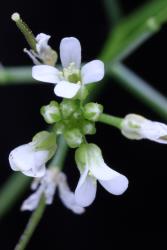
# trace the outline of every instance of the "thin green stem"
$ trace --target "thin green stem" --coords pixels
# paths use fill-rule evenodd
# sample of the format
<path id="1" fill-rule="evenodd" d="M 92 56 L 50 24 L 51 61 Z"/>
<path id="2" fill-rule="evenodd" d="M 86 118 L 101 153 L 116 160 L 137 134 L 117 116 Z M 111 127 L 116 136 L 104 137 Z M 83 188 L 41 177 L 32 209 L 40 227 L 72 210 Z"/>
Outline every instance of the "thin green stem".
<path id="1" fill-rule="evenodd" d="M 135 49 L 147 39 L 158 31 L 161 27 L 167 20 L 167 4 L 166 0 L 154 0 L 150 1 L 135 11 L 127 17 L 121 20 L 121 23 L 115 27 L 109 35 L 109 37 L 106 41 L 105 47 L 102 51 L 101 55 L 101 59 L 107 62 L 114 62 L 121 59 L 126 56 L 133 52 L 134 48 Z"/>
<path id="2" fill-rule="evenodd" d="M 103 0 L 103 3 L 105 8 L 109 23 L 110 23 L 110 26 L 116 25 L 119 22 L 122 15 L 122 11 L 120 5 L 119 0 Z"/>
<path id="3" fill-rule="evenodd" d="M 164 119 L 167 120 L 167 98 L 165 97 L 151 86 L 145 81 L 138 76 L 124 65 L 120 63 L 118 63 L 111 66 L 110 71 L 110 75 L 116 79 L 121 86 L 131 93 L 142 102 L 154 111 Z"/>
<path id="4" fill-rule="evenodd" d="M 34 83 L 35 81 L 32 77 L 32 67 L 27 66 L 15 67 L 5 67 L 1 66 L 0 69 L 0 86 L 14 85 L 18 85 L 21 84 L 21 85 L 29 83 Z"/>
<path id="5" fill-rule="evenodd" d="M 24 250 L 26 247 L 31 238 L 32 235 L 39 223 L 41 219 L 46 207 L 44 197 L 41 197 L 40 203 L 39 204 L 37 208 L 33 213 L 30 218 L 28 223 L 22 235 L 19 240 L 18 244 L 16 245 L 15 250 Z M 49 167 L 53 167 L 54 166 L 60 168 L 58 169 L 62 169 L 65 159 L 67 152 L 67 146 L 62 136 L 60 136 L 58 142 L 58 148 L 57 152 L 54 157 L 52 161 L 50 162 Z"/>
<path id="6" fill-rule="evenodd" d="M 45 198 L 42 196 L 39 203 L 38 208 L 35 210 L 30 218 L 28 223 L 22 235 L 21 235 L 20 239 L 18 243 L 14 249 L 15 250 L 24 250 L 26 247 L 28 243 L 31 238 L 32 235 L 40 221 L 41 218 L 44 213 L 46 205 L 45 204 Z"/>
<path id="7" fill-rule="evenodd" d="M 65 158 L 65 157 L 67 154 L 68 148 L 66 143 L 63 137 L 61 135 L 58 139 L 58 147 L 56 153 L 56 157 L 53 157 L 53 158 L 49 164 L 48 167 L 56 167 L 60 169 L 61 171 L 62 169 L 64 164 Z"/>
<path id="8" fill-rule="evenodd" d="M 24 193 L 26 191 L 31 179 L 19 173 L 14 173 L 16 174 L 11 175 L 3 187 L 0 192 L 0 219 L 12 208 L 14 204 Z"/>
<path id="9" fill-rule="evenodd" d="M 119 129 L 121 129 L 121 124 L 123 119 L 119 117 L 113 116 L 106 114 L 102 113 L 104 114 L 101 114 L 98 120 L 99 122 L 107 124 L 115 127 Z"/>

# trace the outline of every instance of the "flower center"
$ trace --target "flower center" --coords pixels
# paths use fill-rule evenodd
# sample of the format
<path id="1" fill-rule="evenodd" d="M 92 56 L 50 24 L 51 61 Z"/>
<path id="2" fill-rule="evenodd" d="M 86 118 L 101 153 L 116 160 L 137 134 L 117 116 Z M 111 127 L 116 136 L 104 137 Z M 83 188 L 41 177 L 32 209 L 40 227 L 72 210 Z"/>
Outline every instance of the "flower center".
<path id="1" fill-rule="evenodd" d="M 77 83 L 81 82 L 81 79 L 80 70 L 76 68 L 75 63 L 70 63 L 68 67 L 63 69 L 63 73 L 65 80 L 66 80 L 73 83 Z"/>

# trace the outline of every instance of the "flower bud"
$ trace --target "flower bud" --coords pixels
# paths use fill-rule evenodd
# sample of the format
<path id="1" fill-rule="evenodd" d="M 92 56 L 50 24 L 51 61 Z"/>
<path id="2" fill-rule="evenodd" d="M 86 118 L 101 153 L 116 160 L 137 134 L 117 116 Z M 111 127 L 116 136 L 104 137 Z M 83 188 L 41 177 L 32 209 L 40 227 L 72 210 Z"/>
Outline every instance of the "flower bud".
<path id="1" fill-rule="evenodd" d="M 64 99 L 61 103 L 60 105 L 60 109 L 62 113 L 64 119 L 66 119 L 70 117 L 76 110 L 77 112 L 77 110 L 79 106 L 79 104 L 77 100 Z"/>
<path id="2" fill-rule="evenodd" d="M 45 121 L 49 124 L 51 124 L 57 122 L 61 120 L 61 115 L 59 107 L 59 104 L 55 101 L 51 101 L 49 105 L 43 106 L 40 111 L 42 116 L 43 116 Z"/>
<path id="3" fill-rule="evenodd" d="M 87 120 L 83 120 L 81 126 L 82 126 L 81 129 L 83 134 L 86 135 L 92 135 L 96 133 L 95 123 Z"/>
<path id="4" fill-rule="evenodd" d="M 69 146 L 69 147 L 74 148 L 78 147 L 83 141 L 83 136 L 79 129 L 75 128 L 71 129 L 70 129 L 66 131 L 65 130 L 64 136 L 66 141 Z"/>
<path id="5" fill-rule="evenodd" d="M 89 120 L 92 121 L 98 121 L 99 117 L 103 111 L 103 106 L 101 104 L 90 102 L 91 103 L 87 103 L 84 107 L 84 117 Z"/>
<path id="6" fill-rule="evenodd" d="M 147 139 L 160 143 L 167 144 L 167 125 L 166 125 L 162 123 L 149 120 L 139 115 L 133 114 L 129 114 L 124 118 L 122 123 L 121 126 L 122 127 L 121 131 L 124 136 L 130 139 L 137 139 L 135 140 L 143 139 Z"/>
<path id="7" fill-rule="evenodd" d="M 32 142 L 33 146 L 36 151 L 42 150 L 46 150 L 50 153 L 49 154 L 48 160 L 53 156 L 55 152 L 57 147 L 55 134 L 51 132 L 46 131 L 42 131 L 38 133 L 33 137 Z"/>
<path id="8" fill-rule="evenodd" d="M 65 124 L 61 121 L 57 122 L 54 126 L 54 130 L 57 135 L 59 135 L 63 133 L 65 129 Z"/>

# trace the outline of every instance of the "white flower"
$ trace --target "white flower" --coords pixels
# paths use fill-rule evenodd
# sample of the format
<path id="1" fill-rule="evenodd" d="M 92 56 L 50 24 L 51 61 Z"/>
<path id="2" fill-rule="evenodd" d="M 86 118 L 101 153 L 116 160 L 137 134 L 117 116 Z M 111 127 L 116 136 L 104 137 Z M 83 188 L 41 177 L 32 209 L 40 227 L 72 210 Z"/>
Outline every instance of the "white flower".
<path id="1" fill-rule="evenodd" d="M 120 195 L 125 192 L 128 186 L 128 180 L 124 175 L 120 174 L 107 166 L 104 161 L 101 152 L 100 148 L 94 144 L 82 144 L 76 151 L 76 161 L 81 174 L 78 184 L 75 191 L 75 195 L 77 203 L 84 207 L 88 206 L 94 201 L 96 194 L 97 183 L 96 178 L 104 188 L 109 192 L 115 195 Z"/>
<path id="2" fill-rule="evenodd" d="M 60 199 L 65 206 L 66 207 L 71 210 L 75 213 L 77 214 L 81 214 L 85 211 L 83 207 L 80 206 L 76 203 L 74 193 L 70 191 L 66 178 L 65 174 L 54 168 L 46 170 L 46 174 L 43 178 L 39 179 L 35 179 L 31 186 L 31 189 L 35 191 L 35 192 L 26 199 L 23 203 L 21 207 L 21 211 L 27 210 L 32 211 L 37 208 L 38 205 L 42 194 L 44 194 L 46 204 L 52 204 L 55 192 L 56 192 L 56 187 L 58 187 Z"/>
<path id="3" fill-rule="evenodd" d="M 167 125 L 166 125 L 162 123 L 149 120 L 139 115 L 133 114 L 129 114 L 124 118 L 122 123 L 122 127 L 121 131 L 124 136 L 130 139 L 140 140 L 141 139 L 148 139 L 159 143 L 166 144 L 167 144 Z"/>
<path id="4" fill-rule="evenodd" d="M 57 68 L 45 65 L 34 66 L 32 70 L 32 76 L 37 80 L 44 82 L 50 83 L 57 84 L 54 89 L 55 95 L 66 98 L 73 98 L 78 92 L 83 85 L 91 83 L 100 81 L 104 76 L 104 65 L 102 61 L 98 60 L 94 60 L 86 64 L 80 69 L 81 61 L 81 46 L 79 40 L 73 37 L 68 37 L 70 38 L 65 38 L 61 40 L 60 47 L 60 56 L 63 68 L 62 71 L 58 70 Z"/>
<path id="5" fill-rule="evenodd" d="M 31 141 L 31 143 L 25 144 L 18 147 L 11 151 L 10 155 L 9 156 L 9 161 L 11 168 L 15 171 L 20 171 L 24 174 L 28 176 L 36 177 L 40 177 L 44 176 L 46 168 L 45 169 L 45 164 L 48 160 L 49 156 L 49 151 L 45 150 L 38 150 L 38 151 L 34 149 L 34 145 Z"/>
<path id="6" fill-rule="evenodd" d="M 48 42 L 50 38 L 50 36 L 43 33 L 41 33 L 36 36 L 36 53 L 34 50 L 30 50 L 24 49 L 24 52 L 26 52 L 32 60 L 34 64 L 39 65 L 37 64 L 41 64 L 41 62 L 48 65 L 54 66 L 57 60 L 57 54 L 48 44 Z"/>

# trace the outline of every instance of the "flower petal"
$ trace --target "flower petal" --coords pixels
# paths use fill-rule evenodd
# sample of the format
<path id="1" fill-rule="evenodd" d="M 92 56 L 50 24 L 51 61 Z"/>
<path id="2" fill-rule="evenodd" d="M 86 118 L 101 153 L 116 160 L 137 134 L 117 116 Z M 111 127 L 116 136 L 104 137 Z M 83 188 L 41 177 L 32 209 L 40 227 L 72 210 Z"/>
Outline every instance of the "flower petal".
<path id="1" fill-rule="evenodd" d="M 25 171 L 29 170 L 32 165 L 34 166 L 34 155 L 33 153 L 31 144 L 29 143 L 30 144 L 25 144 L 18 147 L 11 151 L 10 155 L 9 156 L 9 160 L 11 168 L 15 171 Z"/>
<path id="2" fill-rule="evenodd" d="M 115 195 L 120 195 L 124 193 L 128 187 L 128 183 L 129 183 L 127 178 L 123 175 L 119 174 L 118 176 L 110 180 L 105 181 L 103 180 L 99 180 L 100 184 L 109 192 Z"/>
<path id="3" fill-rule="evenodd" d="M 143 122 L 141 129 L 141 131 L 143 138 L 146 138 L 153 141 L 160 143 L 167 144 L 167 125 L 159 122 L 154 122 L 149 120 L 145 120 L 147 121 Z"/>
<path id="4" fill-rule="evenodd" d="M 32 211 L 36 209 L 39 203 L 40 198 L 42 194 L 43 189 L 42 191 L 42 189 L 38 189 L 38 190 L 27 198 L 23 203 L 21 207 L 21 211 L 23 211 L 27 210 Z"/>
<path id="5" fill-rule="evenodd" d="M 49 40 L 51 36 L 49 35 L 43 34 L 45 33 L 41 33 L 37 35 L 36 38 L 37 43 L 36 45 L 36 49 L 39 54 L 43 51 L 41 50 L 44 50 L 48 48 L 49 47 L 48 44 L 48 40 Z"/>
<path id="6" fill-rule="evenodd" d="M 102 61 L 98 60 L 94 60 L 84 65 L 81 70 L 81 78 L 83 83 L 85 84 L 94 83 L 92 82 L 97 82 L 103 79 L 104 75 L 104 63 Z"/>
<path id="7" fill-rule="evenodd" d="M 33 66 L 32 71 L 32 77 L 37 80 L 40 81 L 49 83 L 53 83 L 55 84 L 60 82 L 61 78 L 60 79 L 60 74 L 59 70 L 54 67 L 47 65 L 40 65 L 36 66 Z"/>
<path id="8" fill-rule="evenodd" d="M 60 83 L 55 86 L 54 91 L 57 96 L 65 98 L 72 98 L 76 95 L 79 90 L 81 86 L 80 84 L 76 84 L 65 81 L 61 81 Z"/>
<path id="9" fill-rule="evenodd" d="M 81 46 L 79 40 L 73 37 L 69 37 L 62 39 L 60 45 L 60 56 L 63 67 L 66 68 L 68 67 L 70 63 L 75 63 L 75 66 L 78 68 L 80 68 L 81 60 Z"/>
<path id="10" fill-rule="evenodd" d="M 46 168 L 45 165 L 43 165 L 39 166 L 33 167 L 25 171 L 22 171 L 23 174 L 31 177 L 40 178 L 44 176 L 46 172 Z"/>
<path id="11" fill-rule="evenodd" d="M 80 180 L 84 177 L 81 175 L 80 179 L 75 191 L 75 198 L 78 204 L 83 207 L 87 207 L 87 206 L 91 205 L 94 200 L 96 196 L 97 184 L 96 180 L 91 176 L 87 176 L 83 184 L 82 181 Z M 81 182 L 82 184 L 81 186 Z"/>
<path id="12" fill-rule="evenodd" d="M 71 210 L 75 213 L 78 214 L 82 214 L 85 210 L 84 208 L 77 204 L 74 193 L 72 192 L 71 191 L 68 185 L 65 175 L 62 172 L 61 175 L 61 179 L 58 186 L 59 190 L 59 195 L 61 200 L 65 207 L 66 207 Z"/>

